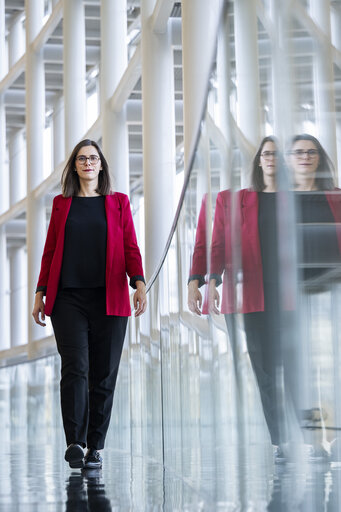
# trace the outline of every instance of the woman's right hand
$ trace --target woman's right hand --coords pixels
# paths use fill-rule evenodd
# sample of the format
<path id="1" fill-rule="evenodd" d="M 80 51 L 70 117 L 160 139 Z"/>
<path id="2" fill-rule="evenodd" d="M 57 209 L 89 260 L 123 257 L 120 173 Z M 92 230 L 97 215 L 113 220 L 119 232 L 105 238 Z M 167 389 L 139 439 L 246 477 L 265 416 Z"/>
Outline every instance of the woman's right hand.
<path id="1" fill-rule="evenodd" d="M 44 296 L 43 292 L 37 292 L 35 296 L 35 300 L 34 307 L 32 313 L 32 315 L 34 319 L 37 324 L 42 326 L 46 326 L 46 323 L 42 323 L 45 321 L 45 304 L 43 300 L 43 296 Z M 41 315 L 41 319 L 40 321 L 39 315 Z"/>
<path id="2" fill-rule="evenodd" d="M 191 312 L 195 313 L 200 316 L 202 313 L 201 309 L 200 309 L 202 305 L 202 295 L 200 291 L 199 290 L 198 284 L 198 280 L 191 280 L 188 285 L 188 306 Z"/>
<path id="3" fill-rule="evenodd" d="M 219 314 L 220 314 L 220 312 L 218 308 L 220 304 L 220 298 L 219 293 L 216 287 L 216 281 L 215 279 L 211 279 L 209 285 L 208 301 L 209 305 L 209 309 L 210 313 Z"/>

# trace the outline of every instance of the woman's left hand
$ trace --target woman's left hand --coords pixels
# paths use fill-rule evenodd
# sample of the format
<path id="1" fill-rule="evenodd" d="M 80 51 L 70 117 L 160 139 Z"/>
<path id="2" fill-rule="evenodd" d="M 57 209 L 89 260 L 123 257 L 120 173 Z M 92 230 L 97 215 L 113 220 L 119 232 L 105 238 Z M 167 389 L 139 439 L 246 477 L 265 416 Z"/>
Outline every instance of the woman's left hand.
<path id="1" fill-rule="evenodd" d="M 146 291 L 146 287 L 143 281 L 138 281 L 136 282 L 136 286 L 137 288 L 135 294 L 134 292 L 133 300 L 135 311 L 135 317 L 137 317 L 144 313 L 146 310 L 147 304 Z"/>

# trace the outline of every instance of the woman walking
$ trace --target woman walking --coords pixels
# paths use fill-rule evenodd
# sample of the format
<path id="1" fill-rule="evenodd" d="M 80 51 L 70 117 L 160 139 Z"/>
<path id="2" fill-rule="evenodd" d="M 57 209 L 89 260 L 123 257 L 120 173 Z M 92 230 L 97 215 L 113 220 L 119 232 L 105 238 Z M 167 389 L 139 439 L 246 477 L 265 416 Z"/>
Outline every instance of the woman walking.
<path id="1" fill-rule="evenodd" d="M 102 466 L 102 458 L 98 451 L 103 449 L 110 418 L 115 387 L 128 318 L 131 313 L 127 275 L 130 279 L 130 285 L 137 290 L 134 295 L 135 316 L 141 315 L 146 309 L 146 294 L 141 257 L 136 238 L 128 197 L 124 194 L 111 191 L 108 165 L 97 143 L 87 139 L 76 145 L 65 167 L 62 177 L 62 194 L 54 198 L 51 218 L 44 249 L 32 315 L 38 325 L 44 325 L 45 315 L 50 316 L 61 360 L 61 407 L 67 446 L 65 459 L 72 468 L 98 468 Z M 85 457 L 83 449 L 88 448 Z"/>

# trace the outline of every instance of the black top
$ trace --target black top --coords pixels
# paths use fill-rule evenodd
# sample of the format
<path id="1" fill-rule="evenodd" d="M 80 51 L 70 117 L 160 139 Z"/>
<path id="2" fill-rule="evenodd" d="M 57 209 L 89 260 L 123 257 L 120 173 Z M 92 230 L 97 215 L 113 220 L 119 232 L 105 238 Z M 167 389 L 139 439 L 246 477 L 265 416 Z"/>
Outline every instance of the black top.
<path id="1" fill-rule="evenodd" d="M 263 278 L 265 309 L 268 310 L 273 308 L 278 309 L 279 293 L 279 266 L 278 249 L 276 197 L 277 193 L 258 192 L 258 215 L 259 237 L 260 242 Z"/>
<path id="2" fill-rule="evenodd" d="M 336 231 L 335 220 L 324 192 L 317 191 L 315 192 L 296 192 L 297 212 L 298 256 L 298 260 L 303 271 L 302 276 L 304 280 L 319 277 L 328 270 L 340 264 L 341 260 Z"/>
<path id="3" fill-rule="evenodd" d="M 65 235 L 63 259 L 60 286 L 63 288 L 84 288 L 105 287 L 106 252 L 107 226 L 105 207 L 105 196 L 97 196 L 95 197 L 73 197 L 70 209 L 65 226 Z"/>

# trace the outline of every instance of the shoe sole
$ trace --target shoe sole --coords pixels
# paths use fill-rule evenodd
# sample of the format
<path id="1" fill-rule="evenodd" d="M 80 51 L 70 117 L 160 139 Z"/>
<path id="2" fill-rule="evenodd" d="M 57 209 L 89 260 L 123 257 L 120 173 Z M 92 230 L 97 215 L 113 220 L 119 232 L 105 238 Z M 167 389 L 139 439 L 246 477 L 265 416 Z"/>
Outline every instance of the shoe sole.
<path id="1" fill-rule="evenodd" d="M 84 468 L 87 469 L 100 469 L 102 467 L 102 463 L 101 462 L 95 463 L 89 462 L 85 462 L 84 464 Z"/>
<path id="2" fill-rule="evenodd" d="M 74 446 L 70 448 L 69 448 L 65 454 L 65 459 L 69 464 L 69 466 L 73 469 L 78 469 L 78 468 L 82 469 L 84 466 L 84 453 L 80 446 Z"/>

